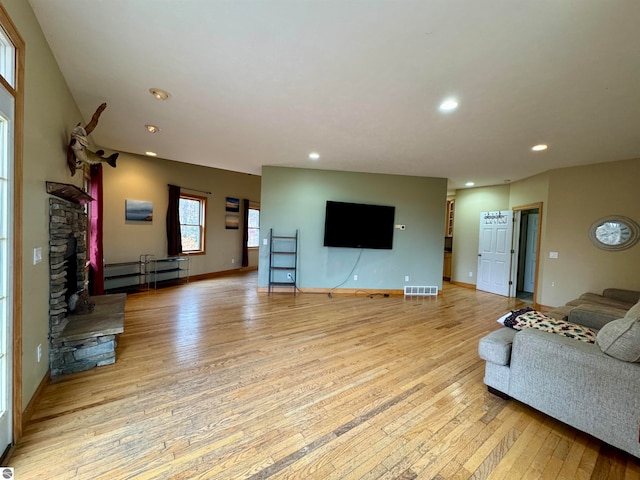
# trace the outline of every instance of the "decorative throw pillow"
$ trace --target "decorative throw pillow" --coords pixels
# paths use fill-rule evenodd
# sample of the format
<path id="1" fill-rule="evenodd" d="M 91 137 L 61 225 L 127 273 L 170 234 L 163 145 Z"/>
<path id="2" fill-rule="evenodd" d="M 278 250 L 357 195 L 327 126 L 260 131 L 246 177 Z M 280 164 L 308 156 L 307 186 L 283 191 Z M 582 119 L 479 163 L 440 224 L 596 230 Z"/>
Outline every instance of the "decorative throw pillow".
<path id="1" fill-rule="evenodd" d="M 632 318 L 636 320 L 640 320 L 640 301 L 639 301 L 626 313 L 624 318 L 628 318 L 626 319 Z"/>
<path id="2" fill-rule="evenodd" d="M 534 310 L 530 310 L 518 316 L 508 325 L 506 320 L 504 324 L 518 330 L 525 328 L 534 328 L 543 331 L 562 335 L 566 337 L 576 339 L 588 343 L 595 343 L 597 332 L 587 327 L 566 321 L 549 317 L 540 312 Z"/>
<path id="3" fill-rule="evenodd" d="M 615 320 L 603 326 L 597 335 L 597 343 L 604 353 L 617 359 L 629 362 L 640 362 L 640 302 L 639 302 L 631 308 L 623 318 Z"/>

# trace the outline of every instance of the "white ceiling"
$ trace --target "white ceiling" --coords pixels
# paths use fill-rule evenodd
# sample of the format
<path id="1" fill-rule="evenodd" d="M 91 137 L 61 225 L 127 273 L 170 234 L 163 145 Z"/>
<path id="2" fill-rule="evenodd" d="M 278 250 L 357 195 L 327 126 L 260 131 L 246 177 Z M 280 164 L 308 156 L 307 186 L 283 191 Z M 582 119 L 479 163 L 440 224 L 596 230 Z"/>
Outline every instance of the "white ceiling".
<path id="1" fill-rule="evenodd" d="M 460 188 L 469 179 L 479 186 L 516 180 L 554 168 L 640 157 L 640 1 L 636 0 L 223 0 L 29 0 L 72 93 L 86 122 L 102 102 L 109 104 L 91 138 L 106 149 L 141 154 L 150 150 L 167 159 L 260 175 L 262 165 L 327 169 L 449 178 L 451 188 Z M 461 103 L 456 111 L 443 115 L 437 108 L 441 101 L 452 95 Z M 166 89 L 172 96 L 162 103 L 148 93 L 150 87 Z M 538 142 L 550 145 L 546 152 L 534 153 L 529 149 Z M 161 132 L 150 135 L 143 125 L 156 124 Z M 316 163 L 307 158 L 313 150 L 322 156 Z"/>

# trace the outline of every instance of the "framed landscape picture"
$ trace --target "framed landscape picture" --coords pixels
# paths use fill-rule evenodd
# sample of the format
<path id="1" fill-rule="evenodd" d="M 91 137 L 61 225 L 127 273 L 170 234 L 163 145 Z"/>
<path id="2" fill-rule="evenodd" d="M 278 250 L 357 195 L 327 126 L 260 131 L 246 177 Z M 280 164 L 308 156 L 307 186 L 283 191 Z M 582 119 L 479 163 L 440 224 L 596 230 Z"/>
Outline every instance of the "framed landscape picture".
<path id="1" fill-rule="evenodd" d="M 226 215 L 225 218 L 225 228 L 228 229 L 239 229 L 239 216 L 237 215 Z"/>
<path id="2" fill-rule="evenodd" d="M 226 200 L 226 211 L 229 212 L 239 212 L 239 199 L 237 198 L 227 197 Z"/>
<path id="3" fill-rule="evenodd" d="M 151 222 L 153 219 L 153 205 L 151 201 L 125 199 L 125 217 L 126 221 L 145 222 Z"/>

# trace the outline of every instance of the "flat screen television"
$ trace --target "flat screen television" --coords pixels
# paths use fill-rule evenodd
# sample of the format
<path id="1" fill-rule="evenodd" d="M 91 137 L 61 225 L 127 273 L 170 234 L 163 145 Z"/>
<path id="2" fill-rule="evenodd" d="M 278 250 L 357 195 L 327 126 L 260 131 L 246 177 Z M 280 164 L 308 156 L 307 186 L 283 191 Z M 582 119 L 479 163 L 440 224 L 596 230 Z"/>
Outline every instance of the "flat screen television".
<path id="1" fill-rule="evenodd" d="M 335 247 L 378 249 L 392 249 L 395 214 L 395 206 L 389 206 L 351 203 L 332 201 L 326 201 L 326 209 L 324 239 L 324 246 Z"/>

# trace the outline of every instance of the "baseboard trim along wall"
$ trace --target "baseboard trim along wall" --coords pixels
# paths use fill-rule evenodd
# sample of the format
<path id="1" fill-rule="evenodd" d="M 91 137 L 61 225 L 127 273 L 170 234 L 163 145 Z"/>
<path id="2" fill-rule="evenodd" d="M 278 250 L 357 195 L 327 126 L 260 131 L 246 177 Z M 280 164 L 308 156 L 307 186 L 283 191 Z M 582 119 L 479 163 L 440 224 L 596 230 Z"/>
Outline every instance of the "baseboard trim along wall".
<path id="1" fill-rule="evenodd" d="M 51 376 L 51 371 L 48 369 L 46 374 L 41 381 L 36 390 L 22 414 L 22 425 L 23 431 L 26 426 L 34 412 L 36 405 L 45 388 L 48 384 L 50 380 Z M 18 439 L 13 439 L 17 442 Z"/>
<path id="2" fill-rule="evenodd" d="M 476 284 L 462 283 L 464 282 L 454 281 L 450 281 L 450 283 L 461 287 L 470 289 L 475 290 L 476 290 Z"/>
<path id="3" fill-rule="evenodd" d="M 330 294 L 333 296 L 342 296 L 346 295 L 355 296 L 353 295 L 370 296 L 374 295 L 381 296 L 404 296 L 404 290 L 400 289 L 341 289 L 313 288 L 297 288 L 297 293 L 324 294 Z M 293 294 L 293 287 L 271 287 L 271 293 L 284 293 Z M 268 294 L 268 287 L 258 287 L 258 293 L 263 294 Z M 442 290 L 438 290 L 438 295 L 442 295 Z"/>
<path id="4" fill-rule="evenodd" d="M 232 275 L 242 273 L 253 271 L 257 271 L 258 267 L 256 265 L 251 267 L 245 267 L 229 270 L 220 271 L 203 274 L 189 276 L 189 281 L 194 281 L 201 280 L 210 279 Z"/>

